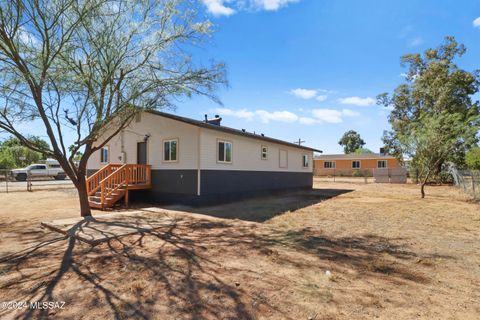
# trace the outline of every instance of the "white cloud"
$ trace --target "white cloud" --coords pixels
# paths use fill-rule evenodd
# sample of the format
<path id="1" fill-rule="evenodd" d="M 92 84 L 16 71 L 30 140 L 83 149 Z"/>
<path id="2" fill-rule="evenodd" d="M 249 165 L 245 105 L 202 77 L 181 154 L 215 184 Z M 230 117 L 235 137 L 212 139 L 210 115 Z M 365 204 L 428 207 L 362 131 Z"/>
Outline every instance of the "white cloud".
<path id="1" fill-rule="evenodd" d="M 256 7 L 264 10 L 271 11 L 275 11 L 283 7 L 288 5 L 290 3 L 294 3 L 300 1 L 298 0 L 253 0 L 255 8 Z"/>
<path id="2" fill-rule="evenodd" d="M 259 110 L 251 111 L 244 109 L 237 110 L 233 110 L 228 108 L 217 108 L 212 110 L 221 115 L 226 116 L 230 116 L 242 119 L 249 121 L 254 120 L 254 118 L 258 118 L 262 123 L 268 123 L 272 121 L 287 122 L 296 122 L 299 118 L 296 114 L 286 110 L 280 111 L 273 111 Z"/>
<path id="3" fill-rule="evenodd" d="M 300 117 L 299 119 L 299 123 L 307 125 L 311 125 L 319 122 L 318 120 L 313 118 L 307 117 Z"/>
<path id="4" fill-rule="evenodd" d="M 238 110 L 234 110 L 226 108 L 218 108 L 214 111 L 221 115 L 226 115 L 235 117 L 243 119 L 250 121 L 254 119 L 255 113 L 247 110 L 245 109 Z"/>
<path id="5" fill-rule="evenodd" d="M 240 1 L 226 0 L 201 0 L 206 7 L 207 7 L 207 11 L 215 16 L 229 16 L 239 11 L 251 9 L 257 10 L 276 11 L 286 6 L 290 3 L 298 2 L 301 0 L 244 0 Z"/>
<path id="6" fill-rule="evenodd" d="M 473 22 L 473 26 L 479 28 L 480 28 L 480 17 L 476 18 Z"/>
<path id="7" fill-rule="evenodd" d="M 326 95 L 317 95 L 315 99 L 320 102 L 322 102 L 326 100 L 328 96 Z"/>
<path id="8" fill-rule="evenodd" d="M 224 5 L 224 0 L 202 0 L 202 1 L 205 5 L 207 7 L 207 11 L 214 15 L 215 16 L 229 16 L 237 12 L 233 9 Z"/>
<path id="9" fill-rule="evenodd" d="M 415 37 L 413 38 L 408 41 L 408 45 L 411 47 L 415 47 L 420 45 L 424 43 L 423 38 L 421 37 Z"/>
<path id="10" fill-rule="evenodd" d="M 295 114 L 289 111 L 275 111 L 271 112 L 263 110 L 258 110 L 254 113 L 259 116 L 261 121 L 264 123 L 268 123 L 271 121 L 289 122 L 293 122 L 297 121 L 299 117 Z"/>
<path id="11" fill-rule="evenodd" d="M 290 91 L 290 93 L 299 98 L 306 99 L 311 99 L 315 97 L 317 93 L 317 91 L 312 89 L 297 88 Z"/>
<path id="12" fill-rule="evenodd" d="M 338 102 L 342 104 L 352 105 L 361 106 L 367 106 L 374 105 L 376 101 L 376 100 L 370 97 L 363 98 L 355 96 L 351 97 L 350 97 L 338 99 Z"/>
<path id="13" fill-rule="evenodd" d="M 353 110 L 347 109 L 338 110 L 325 108 L 311 110 L 312 117 L 304 116 L 300 116 L 290 111 L 285 110 L 275 111 L 269 111 L 261 109 L 253 110 L 242 109 L 236 110 L 225 108 L 215 108 L 217 109 L 209 110 L 224 116 L 229 116 L 239 118 L 248 121 L 257 120 L 263 123 L 277 122 L 292 123 L 299 123 L 303 125 L 312 125 L 318 123 L 332 123 L 334 124 L 343 122 L 343 117 L 355 117 L 361 114 Z"/>
<path id="14" fill-rule="evenodd" d="M 342 112 L 332 109 L 316 109 L 312 110 L 312 115 L 313 113 L 314 117 L 323 122 L 332 123 L 340 123 L 343 121 L 342 118 Z"/>
<path id="15" fill-rule="evenodd" d="M 39 45 L 39 40 L 35 38 L 33 34 L 28 31 L 23 27 L 20 27 L 17 32 L 16 36 L 23 44 L 30 45 Z"/>
<path id="16" fill-rule="evenodd" d="M 354 111 L 350 109 L 343 109 L 342 112 L 343 115 L 349 117 L 355 117 L 360 115 L 360 113 L 356 111 Z"/>

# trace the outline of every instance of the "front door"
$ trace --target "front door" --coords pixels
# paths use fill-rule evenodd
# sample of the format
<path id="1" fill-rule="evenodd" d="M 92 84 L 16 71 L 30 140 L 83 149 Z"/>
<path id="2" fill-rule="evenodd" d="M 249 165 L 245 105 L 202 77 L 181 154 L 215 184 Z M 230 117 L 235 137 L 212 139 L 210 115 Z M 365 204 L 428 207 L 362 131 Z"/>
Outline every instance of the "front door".
<path id="1" fill-rule="evenodd" d="M 141 164 L 143 165 L 147 164 L 147 146 L 146 142 L 138 142 L 137 145 L 137 164 Z"/>

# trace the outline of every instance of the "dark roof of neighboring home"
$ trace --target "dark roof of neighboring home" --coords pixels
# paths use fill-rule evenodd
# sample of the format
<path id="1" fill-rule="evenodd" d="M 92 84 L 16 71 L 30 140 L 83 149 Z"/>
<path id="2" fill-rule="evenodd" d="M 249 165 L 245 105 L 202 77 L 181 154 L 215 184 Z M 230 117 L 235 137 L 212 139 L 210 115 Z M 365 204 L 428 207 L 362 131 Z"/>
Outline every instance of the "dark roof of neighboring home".
<path id="1" fill-rule="evenodd" d="M 361 159 L 359 160 L 366 159 L 390 159 L 395 158 L 394 156 L 390 155 L 384 155 L 373 153 L 375 154 L 323 154 L 315 157 L 315 160 L 354 160 Z"/>
<path id="2" fill-rule="evenodd" d="M 265 141 L 284 145 L 292 147 L 318 152 L 323 152 L 320 150 L 304 146 L 301 146 L 297 144 L 288 142 L 281 140 L 260 135 L 261 134 L 256 134 L 219 125 L 210 124 L 203 121 L 196 120 L 167 113 L 158 111 L 149 110 L 145 112 L 147 112 L 175 120 L 190 124 L 196 126 L 210 129 L 224 132 L 237 135 L 246 137 Z"/>

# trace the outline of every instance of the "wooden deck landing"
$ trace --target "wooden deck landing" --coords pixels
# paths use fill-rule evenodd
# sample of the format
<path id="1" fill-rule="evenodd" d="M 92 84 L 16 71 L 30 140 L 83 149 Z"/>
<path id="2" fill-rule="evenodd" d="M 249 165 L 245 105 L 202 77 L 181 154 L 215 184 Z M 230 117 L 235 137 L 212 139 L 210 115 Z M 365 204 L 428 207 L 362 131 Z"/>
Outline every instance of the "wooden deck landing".
<path id="1" fill-rule="evenodd" d="M 125 205 L 128 205 L 128 194 L 129 190 L 147 189 L 151 188 L 151 165 L 126 164 L 108 164 L 94 174 L 87 178 L 87 192 L 89 196 L 89 203 L 91 208 L 104 209 L 113 207 L 119 200 L 124 199 Z"/>

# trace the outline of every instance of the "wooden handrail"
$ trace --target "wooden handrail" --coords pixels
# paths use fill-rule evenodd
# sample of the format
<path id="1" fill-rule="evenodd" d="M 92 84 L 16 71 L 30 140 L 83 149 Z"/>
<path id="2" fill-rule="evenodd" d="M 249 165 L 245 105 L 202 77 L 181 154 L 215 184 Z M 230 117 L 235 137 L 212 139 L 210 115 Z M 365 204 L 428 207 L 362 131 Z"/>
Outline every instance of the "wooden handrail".
<path id="1" fill-rule="evenodd" d="M 99 170 L 90 176 L 86 178 L 86 185 L 87 193 L 89 196 L 95 194 L 100 188 L 100 182 L 113 172 L 123 165 L 120 164 L 107 164 L 107 165 L 103 167 Z"/>
<path id="2" fill-rule="evenodd" d="M 101 188 L 101 200 L 102 208 L 105 200 L 108 196 L 110 196 L 122 186 L 128 187 L 126 184 L 127 180 L 126 176 L 127 176 L 126 172 L 127 164 L 125 164 L 113 172 L 100 182 Z"/>
<path id="3" fill-rule="evenodd" d="M 110 164 L 101 169 L 101 173 L 98 172 L 87 179 L 87 190 L 90 195 L 95 193 L 100 189 L 101 194 L 100 198 L 102 209 L 106 202 L 106 198 L 110 197 L 116 191 L 125 186 L 126 191 L 125 196 L 128 202 L 128 186 L 139 184 L 147 186 L 151 185 L 151 165 L 126 164 L 120 165 Z"/>

